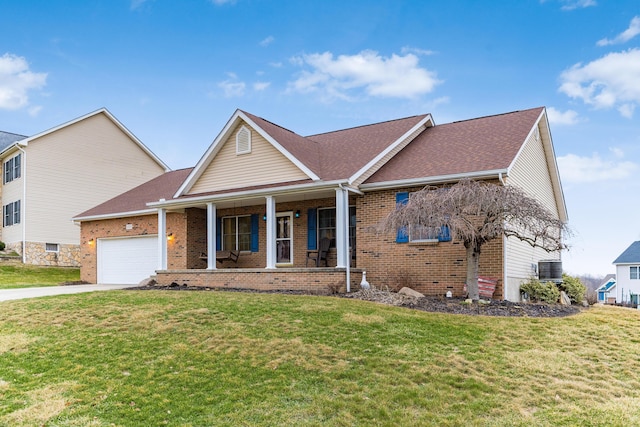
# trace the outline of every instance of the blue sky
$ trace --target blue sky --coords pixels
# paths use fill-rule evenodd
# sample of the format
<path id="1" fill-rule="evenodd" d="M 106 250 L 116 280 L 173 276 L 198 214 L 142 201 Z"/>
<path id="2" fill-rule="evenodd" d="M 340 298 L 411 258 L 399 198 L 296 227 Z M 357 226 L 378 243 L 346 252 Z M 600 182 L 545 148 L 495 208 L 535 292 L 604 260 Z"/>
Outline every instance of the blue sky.
<path id="1" fill-rule="evenodd" d="M 547 106 L 570 219 L 575 234 L 569 241 L 573 249 L 564 255 L 564 267 L 569 273 L 600 275 L 615 271 L 611 262 L 640 235 L 640 77 L 640 3 L 636 0 L 350 1 L 170 0 L 0 0 L 0 129 L 26 135 L 37 133 L 105 106 L 173 169 L 193 166 L 238 107 L 305 135 L 430 112 L 437 124 L 541 106 Z"/>

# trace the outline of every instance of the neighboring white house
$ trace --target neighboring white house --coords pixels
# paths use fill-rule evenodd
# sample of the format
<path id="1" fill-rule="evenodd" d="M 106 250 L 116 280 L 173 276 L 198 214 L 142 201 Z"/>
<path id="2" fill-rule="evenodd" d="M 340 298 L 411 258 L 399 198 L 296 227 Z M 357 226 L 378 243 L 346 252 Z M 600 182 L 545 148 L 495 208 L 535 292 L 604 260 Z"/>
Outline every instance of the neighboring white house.
<path id="1" fill-rule="evenodd" d="M 615 303 L 616 281 L 616 274 L 608 274 L 603 280 L 600 286 L 596 290 L 598 302 L 603 304 L 610 303 Z"/>
<path id="2" fill-rule="evenodd" d="M 25 263 L 44 265 L 79 266 L 80 229 L 70 220 L 74 215 L 162 174 L 168 170 L 167 166 L 127 129 L 107 109 L 101 109 L 30 137 L 0 131 L 0 161 L 2 165 L 2 185 L 0 193 L 2 208 L 2 226 L 0 238 L 7 246 L 21 254 Z"/>
<path id="3" fill-rule="evenodd" d="M 638 304 L 640 292 L 640 241 L 634 241 L 613 263 L 616 267 L 616 283 L 615 287 L 616 303 L 627 303 Z"/>

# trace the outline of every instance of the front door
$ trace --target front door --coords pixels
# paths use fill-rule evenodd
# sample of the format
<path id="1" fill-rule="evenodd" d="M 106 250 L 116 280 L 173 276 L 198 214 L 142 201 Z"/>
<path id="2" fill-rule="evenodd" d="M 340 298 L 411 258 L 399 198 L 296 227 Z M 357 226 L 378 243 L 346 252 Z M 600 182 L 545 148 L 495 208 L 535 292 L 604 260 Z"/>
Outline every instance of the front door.
<path id="1" fill-rule="evenodd" d="M 293 264 L 293 234 L 292 230 L 293 220 L 293 215 L 290 211 L 286 213 L 276 213 L 276 264 Z"/>

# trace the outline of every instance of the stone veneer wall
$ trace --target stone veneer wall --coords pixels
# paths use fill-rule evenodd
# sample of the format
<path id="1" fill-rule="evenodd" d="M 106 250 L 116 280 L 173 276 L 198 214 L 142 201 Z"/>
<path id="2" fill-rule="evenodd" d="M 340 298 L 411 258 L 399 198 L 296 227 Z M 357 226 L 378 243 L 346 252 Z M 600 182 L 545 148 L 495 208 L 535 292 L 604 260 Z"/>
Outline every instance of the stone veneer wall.
<path id="1" fill-rule="evenodd" d="M 44 249 L 46 248 L 45 243 L 37 242 L 26 242 L 26 248 L 25 261 L 29 264 L 49 266 L 80 267 L 80 246 L 78 245 L 58 244 L 59 252 L 48 252 Z"/>

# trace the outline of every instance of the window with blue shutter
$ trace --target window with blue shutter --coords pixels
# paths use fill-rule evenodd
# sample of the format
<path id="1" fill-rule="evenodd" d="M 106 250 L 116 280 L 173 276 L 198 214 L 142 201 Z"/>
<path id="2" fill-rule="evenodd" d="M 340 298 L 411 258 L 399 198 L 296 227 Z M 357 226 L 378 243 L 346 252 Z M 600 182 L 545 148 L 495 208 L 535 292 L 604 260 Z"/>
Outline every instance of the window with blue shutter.
<path id="1" fill-rule="evenodd" d="M 447 242 L 452 240 L 451 238 L 449 226 L 445 225 L 440 227 L 440 231 L 438 235 L 438 241 L 443 242 Z"/>
<path id="2" fill-rule="evenodd" d="M 396 243 L 407 243 L 409 240 L 409 236 L 408 232 L 407 227 L 401 227 L 397 230 Z M 396 206 L 400 205 L 404 205 L 408 202 L 409 194 L 408 192 L 397 192 L 396 195 Z"/>

